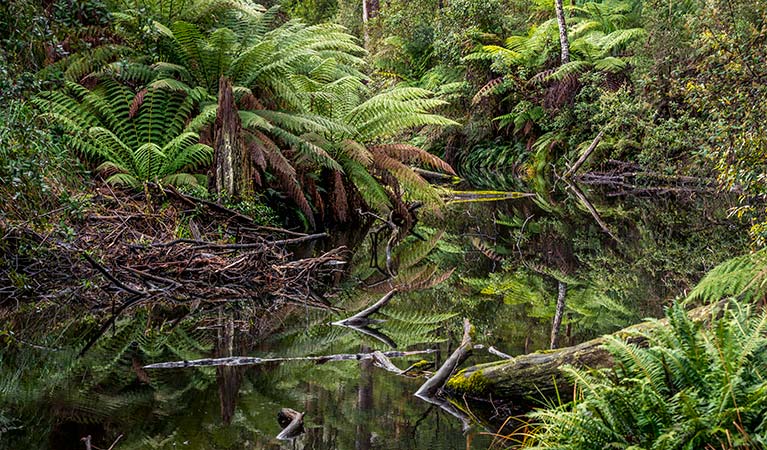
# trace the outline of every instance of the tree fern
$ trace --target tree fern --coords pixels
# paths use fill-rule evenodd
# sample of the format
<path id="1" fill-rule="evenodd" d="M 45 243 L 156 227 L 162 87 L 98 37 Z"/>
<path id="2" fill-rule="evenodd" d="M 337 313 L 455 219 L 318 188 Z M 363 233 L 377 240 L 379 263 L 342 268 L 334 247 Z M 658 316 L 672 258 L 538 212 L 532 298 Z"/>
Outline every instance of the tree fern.
<path id="1" fill-rule="evenodd" d="M 196 184 L 198 180 L 186 172 L 205 167 L 211 162 L 212 150 L 209 146 L 198 143 L 199 137 L 197 133 L 184 130 L 184 124 L 192 115 L 195 104 L 193 96 L 157 89 L 150 90 L 134 114 L 129 109 L 136 95 L 126 87 L 113 82 L 106 82 L 97 89 L 84 93 L 75 85 L 70 85 L 69 95 L 59 92 L 42 93 L 34 102 L 43 110 L 42 116 L 62 126 L 66 132 L 66 141 L 85 158 L 99 163 L 99 169 L 107 175 L 107 181 L 118 184 L 138 185 L 145 181 L 158 181 Z"/>

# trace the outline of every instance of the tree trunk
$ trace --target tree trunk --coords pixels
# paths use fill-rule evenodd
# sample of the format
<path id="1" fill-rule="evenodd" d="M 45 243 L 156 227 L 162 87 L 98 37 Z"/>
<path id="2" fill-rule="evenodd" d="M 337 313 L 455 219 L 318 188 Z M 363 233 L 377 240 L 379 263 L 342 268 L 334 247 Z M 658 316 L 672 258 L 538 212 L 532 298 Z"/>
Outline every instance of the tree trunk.
<path id="1" fill-rule="evenodd" d="M 369 20 L 374 18 L 377 16 L 380 5 L 379 0 L 362 0 L 362 14 L 363 30 L 364 48 L 368 51 L 370 42 L 369 24 Z"/>
<path id="2" fill-rule="evenodd" d="M 605 337 L 600 337 L 581 344 L 556 350 L 518 356 L 511 359 L 476 365 L 462 370 L 448 379 L 444 389 L 448 396 L 462 403 L 464 398 L 494 402 L 499 401 L 509 406 L 515 413 L 523 414 L 540 405 L 542 399 L 566 402 L 572 400 L 573 389 L 571 383 L 560 371 L 560 367 L 567 365 L 583 368 L 598 368 L 611 367 L 614 362 L 612 356 L 604 347 Z M 620 330 L 612 335 L 621 338 L 627 338 L 629 342 L 640 345 L 646 342 L 646 335 L 654 330 L 668 325 L 667 319 L 653 322 L 645 322 Z M 721 311 L 729 299 L 717 303 L 696 308 L 688 313 L 693 320 L 705 322 Z"/>
<path id="3" fill-rule="evenodd" d="M 234 98 L 231 82 L 223 75 L 219 82 L 218 107 L 213 133 L 214 143 L 214 165 L 209 183 L 210 189 L 215 192 L 219 200 L 226 196 L 237 198 L 245 197 L 253 192 L 253 179 L 254 169 L 252 161 L 242 138 L 242 128 Z"/>
<path id="4" fill-rule="evenodd" d="M 368 23 L 369 19 L 368 0 L 362 0 L 362 14 L 363 36 L 363 44 L 366 51 L 369 47 L 369 36 Z"/>
<path id="5" fill-rule="evenodd" d="M 556 14 L 559 30 L 561 49 L 561 65 L 567 64 L 570 60 L 569 55 L 569 44 L 563 5 L 563 0 L 555 0 L 555 4 Z"/>
<path id="6" fill-rule="evenodd" d="M 559 333 L 564 313 L 565 304 L 567 288 L 566 284 L 560 281 L 558 283 L 558 295 L 555 313 L 552 326 L 550 344 L 550 348 L 553 349 L 557 348 L 559 343 Z"/>

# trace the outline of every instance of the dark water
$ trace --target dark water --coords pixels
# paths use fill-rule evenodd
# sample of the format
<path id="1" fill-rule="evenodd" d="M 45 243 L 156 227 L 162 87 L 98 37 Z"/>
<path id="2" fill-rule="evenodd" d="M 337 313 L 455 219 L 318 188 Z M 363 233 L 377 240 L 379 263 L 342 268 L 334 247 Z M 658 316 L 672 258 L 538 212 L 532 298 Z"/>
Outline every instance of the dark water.
<path id="1" fill-rule="evenodd" d="M 143 370 L 143 364 L 217 356 L 299 357 L 390 350 L 440 349 L 440 353 L 391 359 L 401 369 L 422 359 L 439 364 L 459 342 L 461 317 L 467 317 L 477 328 L 477 343 L 517 354 L 547 347 L 558 283 L 568 283 L 568 311 L 561 335 L 564 346 L 611 331 L 648 316 L 658 316 L 672 298 L 682 296 L 704 271 L 743 248 L 742 232 L 725 218 L 724 200 L 709 198 L 635 198 L 603 199 L 594 203 L 609 231 L 600 226 L 589 211 L 569 193 L 561 192 L 541 197 L 489 203 L 459 203 L 441 217 L 425 217 L 418 229 L 427 242 L 410 237 L 398 248 L 399 274 L 393 283 L 410 287 L 375 316 L 386 321 L 372 326 L 375 336 L 328 324 L 343 315 L 294 305 L 271 313 L 269 333 L 256 333 L 257 321 L 233 307 L 221 306 L 218 316 L 160 323 L 152 310 L 137 310 L 124 318 L 84 358 L 77 358 L 78 336 L 98 318 L 58 318 L 47 309 L 31 306 L 3 316 L 0 364 L 0 448 L 86 449 L 83 437 L 90 436 L 95 447 L 122 449 L 136 448 L 191 449 L 486 449 L 494 443 L 490 431 L 476 425 L 465 433 L 459 420 L 412 396 L 424 378 L 408 378 L 374 367 L 370 361 L 269 363 L 257 366 Z M 367 240 L 356 248 L 352 264 L 330 301 L 352 313 L 381 297 L 389 288 L 369 266 L 370 244 Z M 293 441 L 278 441 L 277 411 L 286 407 L 305 412 L 305 433 Z M 469 362 L 478 362 L 491 357 L 478 348 Z M 432 287 L 432 283 L 452 271 L 451 277 Z"/>

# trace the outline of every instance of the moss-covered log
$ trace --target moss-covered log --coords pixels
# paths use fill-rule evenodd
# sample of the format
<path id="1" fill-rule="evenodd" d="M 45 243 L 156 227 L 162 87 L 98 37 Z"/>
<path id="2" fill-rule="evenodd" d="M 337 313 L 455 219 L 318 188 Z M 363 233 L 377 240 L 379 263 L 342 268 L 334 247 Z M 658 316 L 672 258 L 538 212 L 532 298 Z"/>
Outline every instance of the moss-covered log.
<path id="1" fill-rule="evenodd" d="M 499 361 L 472 366 L 462 370 L 450 378 L 445 385 L 444 390 L 449 397 L 502 402 L 515 412 L 524 413 L 541 404 L 542 399 L 569 401 L 572 395 L 572 386 L 559 368 L 565 365 L 571 365 L 576 367 L 599 368 L 610 367 L 613 363 L 612 355 L 604 348 L 605 337 L 600 337 L 575 346 L 523 355 Z M 667 320 L 656 320 L 638 324 L 618 331 L 613 335 L 627 339 L 632 343 L 641 344 L 652 331 L 667 324 Z M 706 320 L 722 308 L 725 302 L 721 302 L 711 305 L 707 305 L 691 310 L 689 314 L 695 320 Z"/>

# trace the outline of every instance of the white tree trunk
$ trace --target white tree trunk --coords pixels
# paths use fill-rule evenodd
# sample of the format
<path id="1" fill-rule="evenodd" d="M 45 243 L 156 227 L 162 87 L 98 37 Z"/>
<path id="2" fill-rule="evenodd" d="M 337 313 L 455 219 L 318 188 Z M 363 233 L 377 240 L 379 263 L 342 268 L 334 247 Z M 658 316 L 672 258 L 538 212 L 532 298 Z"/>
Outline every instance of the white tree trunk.
<path id="1" fill-rule="evenodd" d="M 363 26 L 364 48 L 368 50 L 369 44 L 369 36 L 368 23 L 369 19 L 368 0 L 362 0 L 362 18 Z"/>
<path id="2" fill-rule="evenodd" d="M 550 348 L 554 349 L 558 347 L 559 333 L 564 312 L 566 296 L 567 286 L 566 284 L 560 281 L 558 284 L 558 296 L 555 314 L 553 321 L 551 335 Z"/>
<path id="3" fill-rule="evenodd" d="M 563 6 L 563 0 L 555 0 L 556 15 L 559 29 L 561 49 L 561 64 L 564 65 L 570 61 L 569 54 L 569 44 Z"/>

